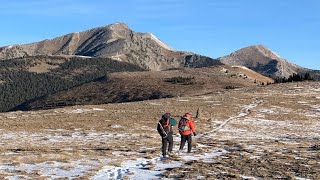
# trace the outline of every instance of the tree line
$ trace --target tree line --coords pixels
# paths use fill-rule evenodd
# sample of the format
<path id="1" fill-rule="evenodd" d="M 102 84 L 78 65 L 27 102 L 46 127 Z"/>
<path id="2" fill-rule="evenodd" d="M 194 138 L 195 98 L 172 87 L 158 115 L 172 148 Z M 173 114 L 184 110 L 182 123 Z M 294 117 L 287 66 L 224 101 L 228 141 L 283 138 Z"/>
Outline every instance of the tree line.
<path id="1" fill-rule="evenodd" d="M 318 77 L 316 76 L 314 76 L 309 73 L 301 74 L 297 74 L 295 73 L 291 75 L 288 78 L 284 77 L 276 77 L 272 79 L 274 79 L 274 83 L 284 83 L 291 82 L 308 81 L 313 81 L 318 80 Z"/>
<path id="2" fill-rule="evenodd" d="M 11 110 L 17 106 L 27 101 L 37 98 L 63 90 L 85 83 L 95 80 L 102 77 L 107 77 L 108 74 L 113 72 L 128 71 L 143 71 L 144 69 L 136 65 L 104 58 L 90 58 L 86 59 L 74 57 L 64 63 L 60 64 L 59 68 L 54 69 L 47 73 L 28 72 L 26 66 L 31 63 L 27 62 L 35 59 L 29 57 L 25 58 L 0 61 L 0 111 L 3 112 Z"/>

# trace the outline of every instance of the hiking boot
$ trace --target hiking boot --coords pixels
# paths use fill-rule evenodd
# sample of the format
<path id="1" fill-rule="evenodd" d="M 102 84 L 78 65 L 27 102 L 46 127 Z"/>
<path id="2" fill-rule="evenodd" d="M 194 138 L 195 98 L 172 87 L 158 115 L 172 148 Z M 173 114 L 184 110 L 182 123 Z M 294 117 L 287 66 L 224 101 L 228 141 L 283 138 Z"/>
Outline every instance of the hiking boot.
<path id="1" fill-rule="evenodd" d="M 175 153 L 173 152 L 168 152 L 168 154 L 167 152 L 168 156 L 173 157 L 171 156 L 175 156 Z"/>
<path id="2" fill-rule="evenodd" d="M 161 157 L 160 160 L 167 160 L 169 158 L 165 155 Z"/>

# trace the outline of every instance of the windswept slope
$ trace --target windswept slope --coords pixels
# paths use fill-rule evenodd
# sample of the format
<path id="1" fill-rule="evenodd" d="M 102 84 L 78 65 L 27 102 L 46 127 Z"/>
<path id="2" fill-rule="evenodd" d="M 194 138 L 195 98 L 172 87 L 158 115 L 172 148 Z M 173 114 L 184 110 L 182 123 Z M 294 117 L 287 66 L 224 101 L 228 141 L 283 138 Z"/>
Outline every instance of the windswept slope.
<path id="1" fill-rule="evenodd" d="M 43 55 L 76 55 L 94 57 L 106 57 L 118 60 L 119 61 L 129 62 L 140 66 L 146 69 L 155 70 L 161 70 L 169 68 L 189 66 L 190 67 L 200 67 L 221 64 L 219 61 L 203 56 L 187 52 L 176 51 L 172 48 L 150 33 L 137 33 L 133 31 L 124 23 L 116 23 L 110 25 L 96 28 L 81 32 L 72 33 L 59 37 L 30 44 L 18 45 L 2 47 L 0 49 L 0 59 L 8 59 L 20 57 Z"/>

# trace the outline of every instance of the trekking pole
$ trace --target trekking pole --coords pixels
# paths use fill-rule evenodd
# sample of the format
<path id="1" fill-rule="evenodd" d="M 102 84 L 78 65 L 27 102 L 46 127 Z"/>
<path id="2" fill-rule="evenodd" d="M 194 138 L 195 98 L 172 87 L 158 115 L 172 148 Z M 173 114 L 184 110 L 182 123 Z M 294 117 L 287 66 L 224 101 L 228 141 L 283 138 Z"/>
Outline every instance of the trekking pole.
<path id="1" fill-rule="evenodd" d="M 163 134 L 165 134 L 165 137 L 162 138 L 166 138 L 168 135 L 165 131 L 163 127 L 159 121 L 158 123 L 160 126 L 162 130 Z"/>

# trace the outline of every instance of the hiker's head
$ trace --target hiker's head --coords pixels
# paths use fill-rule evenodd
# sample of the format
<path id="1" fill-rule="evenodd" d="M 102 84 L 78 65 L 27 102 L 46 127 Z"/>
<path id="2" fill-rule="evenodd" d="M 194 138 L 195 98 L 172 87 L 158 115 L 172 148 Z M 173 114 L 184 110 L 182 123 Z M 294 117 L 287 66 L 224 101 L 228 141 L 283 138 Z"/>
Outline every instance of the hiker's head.
<path id="1" fill-rule="evenodd" d="M 188 117 L 185 115 L 181 116 L 182 119 L 184 119 L 188 120 Z"/>
<path id="2" fill-rule="evenodd" d="M 184 116 L 187 117 L 188 120 L 192 119 L 191 118 L 191 114 L 187 112 L 187 114 L 186 112 Z"/>
<path id="3" fill-rule="evenodd" d="M 162 119 L 166 120 L 170 119 L 171 116 L 170 113 L 166 113 L 162 115 Z"/>

